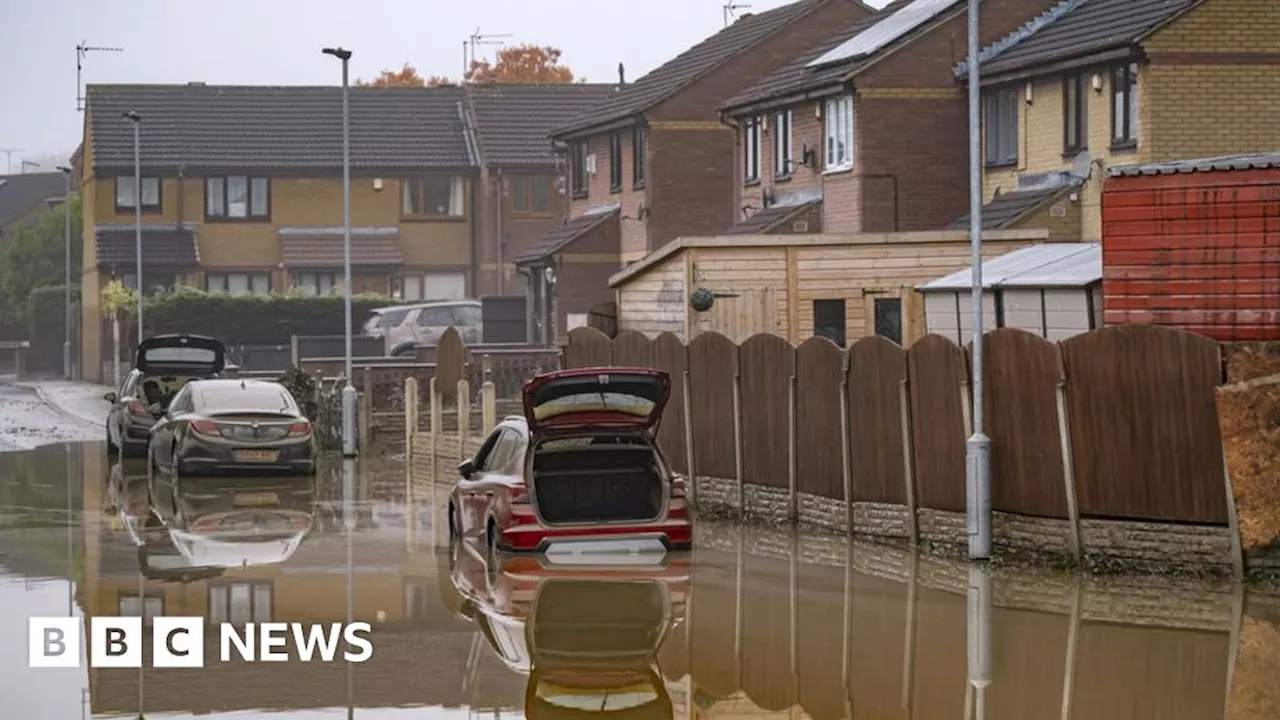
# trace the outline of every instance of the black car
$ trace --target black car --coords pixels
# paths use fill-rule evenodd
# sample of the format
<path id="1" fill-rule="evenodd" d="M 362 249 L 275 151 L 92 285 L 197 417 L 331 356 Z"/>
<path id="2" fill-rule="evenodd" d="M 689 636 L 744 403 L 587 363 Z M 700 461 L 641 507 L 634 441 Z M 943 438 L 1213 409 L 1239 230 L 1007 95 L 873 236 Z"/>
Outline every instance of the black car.
<path id="1" fill-rule="evenodd" d="M 279 383 L 258 380 L 216 379 L 192 381 L 181 388 L 165 411 L 156 406 L 157 422 L 152 429 L 149 456 L 152 469 L 164 471 L 176 477 L 205 474 L 282 472 L 294 475 L 312 476 L 315 472 L 315 445 L 311 423 L 302 413 L 289 390 Z"/>
<path id="2" fill-rule="evenodd" d="M 222 343 L 212 338 L 198 335 L 162 335 L 147 339 L 140 344 L 135 355 L 134 369 L 126 376 L 117 392 L 108 393 L 103 397 L 112 404 L 106 423 L 107 446 L 110 453 L 123 452 L 124 457 L 146 457 L 148 449 L 151 429 L 155 422 L 152 405 L 166 406 L 186 383 L 199 379 L 216 378 L 223 371 L 225 363 L 225 349 Z"/>

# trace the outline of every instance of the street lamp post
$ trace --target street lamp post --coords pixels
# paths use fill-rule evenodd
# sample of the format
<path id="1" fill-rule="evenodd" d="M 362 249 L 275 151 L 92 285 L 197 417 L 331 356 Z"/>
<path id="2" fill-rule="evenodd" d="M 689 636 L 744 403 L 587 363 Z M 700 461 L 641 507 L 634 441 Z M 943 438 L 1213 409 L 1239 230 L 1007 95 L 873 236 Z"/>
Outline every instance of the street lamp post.
<path id="1" fill-rule="evenodd" d="M 991 513 L 990 460 L 991 442 L 984 429 L 983 351 L 984 335 L 982 263 L 982 182 L 980 129 L 979 40 L 979 0 L 968 0 L 968 84 L 969 116 L 970 219 L 973 331 L 972 366 L 972 433 L 966 444 L 967 476 L 967 513 L 968 552 L 970 560 L 988 560 L 991 552 Z"/>
<path id="2" fill-rule="evenodd" d="M 343 455 L 353 458 L 356 454 L 356 399 L 352 363 L 352 283 L 351 258 L 350 167 L 349 71 L 349 61 L 352 51 L 339 47 L 322 49 L 323 53 L 340 59 L 342 66 L 342 134 L 343 144 L 342 157 L 343 179 L 344 294 L 345 314 L 345 365 L 346 385 L 342 392 Z"/>
<path id="3" fill-rule="evenodd" d="M 65 331 L 63 353 L 63 361 L 64 379 L 72 380 L 72 319 L 71 286 L 71 211 L 70 204 L 72 184 L 71 180 L 72 168 L 65 166 L 57 167 L 64 175 L 64 197 L 63 201 L 64 219 L 65 262 L 64 271 L 64 293 Z"/>
<path id="4" fill-rule="evenodd" d="M 140 117 L 135 111 L 127 111 L 122 115 L 133 123 L 134 139 L 135 180 L 134 189 L 135 227 L 135 289 L 137 301 L 137 339 L 139 346 L 144 341 L 143 324 L 144 289 L 142 267 L 142 227 L 141 216 L 142 198 L 140 148 Z"/>

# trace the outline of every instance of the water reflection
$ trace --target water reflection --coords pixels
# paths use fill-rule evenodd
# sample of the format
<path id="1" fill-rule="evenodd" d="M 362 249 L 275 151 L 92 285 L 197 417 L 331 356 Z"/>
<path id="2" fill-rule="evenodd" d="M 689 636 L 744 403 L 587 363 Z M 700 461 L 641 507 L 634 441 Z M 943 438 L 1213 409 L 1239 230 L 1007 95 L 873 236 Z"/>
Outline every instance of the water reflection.
<path id="1" fill-rule="evenodd" d="M 34 717 L 79 717 L 82 687 L 86 714 L 97 717 L 279 712 L 285 716 L 430 717 L 484 715 L 573 718 L 584 715 L 691 718 L 767 715 L 815 718 L 1067 718 L 1275 718 L 1280 694 L 1273 675 L 1280 663 L 1280 626 L 1257 597 L 1247 619 L 1239 590 L 1165 580 L 1079 581 L 1064 575 L 1003 572 L 972 576 L 967 565 L 873 545 L 705 524 L 689 561 L 647 568 L 564 568 L 521 556 L 491 567 L 464 547 L 452 555 L 432 519 L 440 493 L 408 484 L 402 469 L 335 462 L 308 488 L 308 481 L 149 490 L 144 466 L 107 463 L 100 446 L 60 446 L 0 457 L 0 633 L 24 638 L 29 615 L 196 615 L 213 622 L 370 622 L 374 654 L 367 663 L 223 663 L 210 656 L 203 669 L 89 669 L 44 672 L 26 669 L 24 656 L 0 657 L 0 688 L 9 709 Z"/>

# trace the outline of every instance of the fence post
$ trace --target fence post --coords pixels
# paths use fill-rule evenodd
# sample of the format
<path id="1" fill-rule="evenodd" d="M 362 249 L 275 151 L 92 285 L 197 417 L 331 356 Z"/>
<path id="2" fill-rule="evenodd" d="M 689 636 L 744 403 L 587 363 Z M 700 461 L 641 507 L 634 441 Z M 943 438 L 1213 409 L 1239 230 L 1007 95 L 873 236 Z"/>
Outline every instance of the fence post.
<path id="1" fill-rule="evenodd" d="M 300 362 L 299 354 L 298 337 L 297 335 L 291 335 L 290 351 L 291 355 L 291 363 L 293 367 L 298 367 Z"/>
<path id="2" fill-rule="evenodd" d="M 1222 460 L 1227 509 L 1228 513 L 1228 529 L 1230 537 L 1231 555 L 1233 574 L 1236 579 L 1242 579 L 1244 575 L 1244 560 L 1238 512 L 1225 449 L 1224 447 Z"/>
<path id="3" fill-rule="evenodd" d="M 487 353 L 482 355 L 481 364 L 481 370 L 482 368 L 481 379 L 482 382 L 487 382 L 492 380 L 492 361 L 491 354 Z"/>
<path id="4" fill-rule="evenodd" d="M 916 491 L 914 483 L 913 440 L 910 409 L 908 380 L 904 379 L 900 384 L 900 413 L 902 421 L 903 454 L 906 497 L 909 514 L 909 524 L 908 528 L 911 546 L 918 546 L 918 521 Z"/>
<path id="5" fill-rule="evenodd" d="M 482 431 L 486 437 L 491 433 L 496 426 L 497 422 L 496 417 L 496 389 L 494 383 L 490 380 L 485 380 L 481 387 Z"/>
<path id="6" fill-rule="evenodd" d="M 405 379 L 404 388 L 404 405 L 405 446 L 406 460 L 410 465 L 412 462 L 412 444 L 414 436 L 418 431 L 418 424 L 419 384 L 417 379 L 411 376 Z"/>
<path id="7" fill-rule="evenodd" d="M 434 486 L 436 481 L 437 469 L 438 440 L 442 430 L 442 422 L 441 401 L 438 391 L 436 378 L 432 377 L 429 382 L 430 461 L 429 476 L 430 483 Z"/>
<path id="8" fill-rule="evenodd" d="M 798 520 L 797 453 L 797 376 L 793 374 L 789 377 L 788 394 L 788 471 L 789 493 L 788 520 L 794 523 Z"/>
<path id="9" fill-rule="evenodd" d="M 1055 388 L 1061 454 L 1064 477 L 1064 489 L 1068 507 L 1071 553 L 1078 567 L 1083 562 L 1083 552 L 1079 514 L 1074 476 L 1074 467 L 1069 419 L 1064 378 Z"/>
<path id="10" fill-rule="evenodd" d="M 852 536 L 854 529 L 853 498 L 852 479 L 849 412 L 847 370 L 840 387 L 841 452 L 842 456 L 842 475 L 844 495 L 844 505 L 847 535 Z"/>
<path id="11" fill-rule="evenodd" d="M 736 373 L 733 376 L 732 394 L 734 421 L 734 450 L 735 474 L 738 485 L 738 511 L 740 516 L 745 515 L 745 484 L 743 474 L 744 462 L 742 444 L 742 409 L 740 374 Z"/>
<path id="12" fill-rule="evenodd" d="M 468 442 L 471 436 L 470 419 L 470 389 L 469 382 L 464 379 L 457 383 L 457 399 L 456 403 L 459 444 L 459 455 L 454 464 L 469 456 Z"/>
<path id="13" fill-rule="evenodd" d="M 694 438 L 692 417 L 690 378 L 690 371 L 684 370 L 682 378 L 682 384 L 684 419 L 684 434 L 689 492 L 691 502 L 695 509 L 698 507 L 698 486 L 693 438 Z"/>

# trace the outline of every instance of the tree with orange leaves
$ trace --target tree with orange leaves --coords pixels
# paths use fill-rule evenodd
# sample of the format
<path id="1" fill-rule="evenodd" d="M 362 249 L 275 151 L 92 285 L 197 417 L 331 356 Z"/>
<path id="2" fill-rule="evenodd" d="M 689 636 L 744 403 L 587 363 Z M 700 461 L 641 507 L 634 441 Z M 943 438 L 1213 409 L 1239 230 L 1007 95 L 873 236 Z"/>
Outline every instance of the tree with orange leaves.
<path id="1" fill-rule="evenodd" d="M 575 82 L 575 76 L 571 69 L 559 63 L 562 52 L 554 47 L 523 44 L 498 51 L 496 61 L 492 64 L 485 60 L 473 60 L 466 76 L 468 82 L 479 84 L 566 84 Z"/>
<path id="2" fill-rule="evenodd" d="M 434 87 L 455 84 L 446 77 L 432 75 L 425 79 L 420 76 L 414 67 L 406 62 L 399 71 L 393 70 L 383 70 L 378 77 L 370 81 L 356 80 L 356 86 L 363 87 Z"/>

